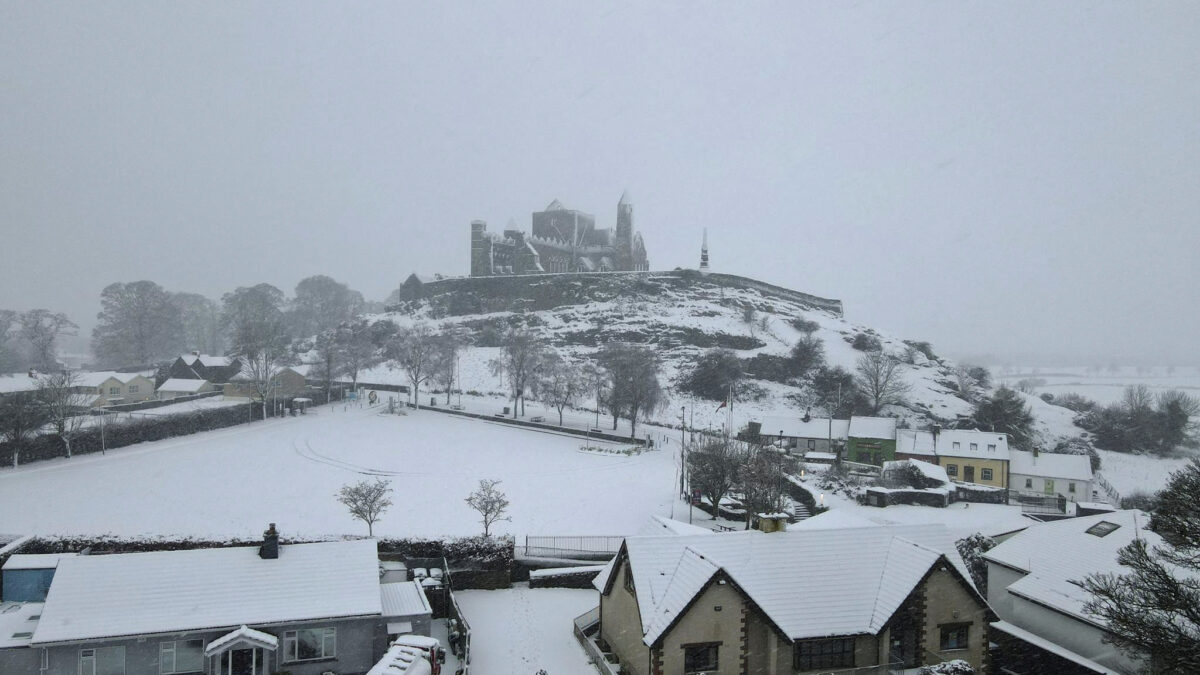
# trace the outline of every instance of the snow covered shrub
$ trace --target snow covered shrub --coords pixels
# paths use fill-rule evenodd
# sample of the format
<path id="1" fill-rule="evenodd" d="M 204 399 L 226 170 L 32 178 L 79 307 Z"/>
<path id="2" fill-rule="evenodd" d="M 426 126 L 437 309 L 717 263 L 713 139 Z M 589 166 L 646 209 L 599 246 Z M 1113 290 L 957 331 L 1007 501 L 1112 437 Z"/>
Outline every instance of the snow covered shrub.
<path id="1" fill-rule="evenodd" d="M 1081 437 L 1077 437 L 1060 441 L 1050 452 L 1063 454 L 1086 455 L 1090 458 L 1092 470 L 1099 471 L 1101 467 L 1101 458 L 1089 441 Z"/>
<path id="2" fill-rule="evenodd" d="M 793 375 L 802 377 L 825 365 L 825 354 L 823 340 L 813 335 L 808 335 L 797 340 L 789 355 L 789 363 Z"/>
<path id="3" fill-rule="evenodd" d="M 905 340 L 904 343 L 909 347 L 924 355 L 929 361 L 936 361 L 939 359 L 934 352 L 930 343 L 926 341 L 915 341 Z"/>
<path id="4" fill-rule="evenodd" d="M 1077 413 L 1085 413 L 1095 409 L 1098 406 L 1096 402 L 1080 394 L 1073 392 L 1069 392 L 1055 397 L 1054 404 L 1056 405 L 1067 408 Z"/>
<path id="5" fill-rule="evenodd" d="M 795 329 L 806 334 L 811 334 L 817 331 L 820 327 L 817 322 L 805 319 L 801 317 L 797 317 L 790 322 Z"/>
<path id="6" fill-rule="evenodd" d="M 882 343 L 876 337 L 863 333 L 857 333 L 851 342 L 852 348 L 861 351 L 878 351 L 882 349 Z"/>
<path id="7" fill-rule="evenodd" d="M 956 547 L 968 569 L 974 582 L 980 593 L 986 596 L 987 590 L 987 567 L 982 555 L 995 546 L 996 542 L 991 538 L 979 533 L 975 533 L 956 542 Z"/>
<path id="8" fill-rule="evenodd" d="M 1121 509 L 1139 509 L 1147 512 L 1151 512 L 1157 509 L 1159 501 L 1157 494 L 1143 491 L 1136 491 L 1121 497 Z"/>

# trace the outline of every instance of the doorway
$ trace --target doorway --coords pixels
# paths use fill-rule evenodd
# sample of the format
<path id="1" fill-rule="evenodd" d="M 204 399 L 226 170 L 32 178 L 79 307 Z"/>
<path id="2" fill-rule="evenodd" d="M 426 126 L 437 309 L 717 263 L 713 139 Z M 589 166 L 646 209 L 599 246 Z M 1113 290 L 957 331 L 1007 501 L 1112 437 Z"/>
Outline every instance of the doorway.
<path id="1" fill-rule="evenodd" d="M 241 649 L 233 649 L 221 654 L 217 671 L 214 675 L 266 675 L 266 656 L 262 649 L 256 648 L 243 648 Z"/>
<path id="2" fill-rule="evenodd" d="M 964 482 L 971 483 L 975 483 L 975 467 L 971 465 L 967 465 L 963 467 L 964 478 Z"/>

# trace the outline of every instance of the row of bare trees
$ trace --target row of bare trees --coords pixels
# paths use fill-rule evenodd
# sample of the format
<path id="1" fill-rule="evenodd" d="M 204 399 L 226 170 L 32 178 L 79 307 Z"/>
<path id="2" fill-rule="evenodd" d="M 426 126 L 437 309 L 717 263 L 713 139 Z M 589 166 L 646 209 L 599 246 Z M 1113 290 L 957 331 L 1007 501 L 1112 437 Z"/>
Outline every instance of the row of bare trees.
<path id="1" fill-rule="evenodd" d="M 564 410 L 591 398 L 598 409 L 612 416 L 614 430 L 622 417 L 631 421 L 631 437 L 639 421 L 666 408 L 667 398 L 659 379 L 660 365 L 654 350 L 649 347 L 619 343 L 607 345 L 598 352 L 594 362 L 581 366 L 565 358 L 528 326 L 510 327 L 502 336 L 499 354 L 488 363 L 493 374 L 504 380 L 511 402 L 513 418 L 524 416 L 527 398 L 533 398 L 555 409 L 562 425 Z M 451 390 L 457 382 L 457 359 L 470 340 L 461 330 L 438 331 L 423 322 L 396 330 L 384 349 L 384 358 L 407 374 L 413 402 L 418 401 L 422 385 L 432 382 L 446 390 L 448 404 Z"/>
<path id="2" fill-rule="evenodd" d="M 0 374 L 12 373 L 30 368 L 41 370 L 57 370 L 58 340 L 64 336 L 75 335 L 78 328 L 65 314 L 53 312 L 45 309 L 36 309 L 24 312 L 0 309 Z"/>

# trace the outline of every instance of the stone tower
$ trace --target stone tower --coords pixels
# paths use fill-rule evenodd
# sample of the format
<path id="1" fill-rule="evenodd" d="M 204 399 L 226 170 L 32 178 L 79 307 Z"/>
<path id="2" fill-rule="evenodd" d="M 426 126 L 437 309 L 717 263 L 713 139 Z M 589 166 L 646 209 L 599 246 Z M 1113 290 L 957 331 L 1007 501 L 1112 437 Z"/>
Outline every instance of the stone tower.
<path id="1" fill-rule="evenodd" d="M 699 270 L 702 272 L 709 272 L 709 260 L 707 244 L 707 229 L 705 228 L 703 232 L 703 236 Z"/>
<path id="2" fill-rule="evenodd" d="M 634 261 L 633 207 L 627 190 L 622 193 L 618 205 L 615 238 L 616 269 L 629 270 L 636 269 Z"/>
<path id="3" fill-rule="evenodd" d="M 493 274 L 492 239 L 486 235 L 486 222 L 482 220 L 472 220 L 471 225 L 471 276 L 488 276 Z"/>

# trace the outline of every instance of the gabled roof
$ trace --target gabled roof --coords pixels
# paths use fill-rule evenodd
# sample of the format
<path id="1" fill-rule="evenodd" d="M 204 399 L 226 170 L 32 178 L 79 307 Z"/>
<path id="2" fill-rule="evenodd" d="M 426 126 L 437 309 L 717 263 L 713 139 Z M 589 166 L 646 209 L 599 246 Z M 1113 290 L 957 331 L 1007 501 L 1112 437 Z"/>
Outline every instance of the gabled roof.
<path id="1" fill-rule="evenodd" d="M 190 379 L 172 378 L 165 381 L 157 389 L 157 391 L 164 392 L 185 392 L 192 393 L 200 391 L 208 382 L 202 379 Z"/>
<path id="2" fill-rule="evenodd" d="M 1010 460 L 1007 434 L 1003 433 L 956 429 L 940 431 L 936 437 L 936 451 L 939 456 L 982 459 Z M 989 450 L 989 446 L 995 446 L 995 450 Z M 971 444 L 975 444 L 975 448 L 971 449 Z M 960 447 L 954 448 L 955 442 Z"/>
<path id="3" fill-rule="evenodd" d="M 1010 591 L 1088 621 L 1095 620 L 1082 612 L 1083 604 L 1091 597 L 1077 582 L 1092 573 L 1124 574 L 1129 570 L 1117 564 L 1117 552 L 1136 538 L 1142 538 L 1152 547 L 1162 544 L 1161 536 L 1145 529 L 1150 517 L 1140 510 L 1126 510 L 1032 525 L 983 554 L 985 560 L 1026 573 L 1021 579 L 1008 587 Z M 1092 533 L 1087 531 L 1101 523 L 1111 523 L 1116 529 L 1103 526 Z M 1104 530 L 1111 530 L 1102 536 L 1097 535 Z"/>
<path id="4" fill-rule="evenodd" d="M 627 205 L 631 203 L 631 198 L 630 198 L 628 189 L 624 189 L 622 193 L 618 205 Z"/>
<path id="5" fill-rule="evenodd" d="M 132 373 L 125 373 L 113 371 L 95 371 L 97 372 L 77 373 L 76 385 L 83 386 L 96 387 L 100 386 L 110 379 L 115 379 L 123 384 L 127 384 L 131 381 L 137 378 L 146 378 L 142 374 L 134 372 Z"/>
<path id="6" fill-rule="evenodd" d="M 202 354 L 185 354 L 180 357 L 188 366 L 194 366 L 198 361 L 202 366 L 209 367 L 226 367 L 231 365 L 235 359 L 227 356 L 218 356 Z"/>
<path id="7" fill-rule="evenodd" d="M 796 438 L 813 438 L 818 439 L 831 438 L 845 441 L 848 435 L 851 420 L 844 420 L 824 418 L 812 418 L 806 423 L 802 418 L 778 416 L 764 416 L 757 418 L 751 418 L 751 421 L 758 421 L 761 425 L 760 434 L 767 437 L 776 436 L 782 431 L 785 437 Z"/>
<path id="8" fill-rule="evenodd" d="M 649 646 L 660 638 L 718 571 L 730 578 L 789 639 L 870 633 L 876 634 L 938 560 L 946 558 L 970 587 L 969 574 L 954 546 L 954 540 L 945 526 L 939 525 L 872 526 L 843 529 L 804 529 L 768 534 L 753 530 L 709 536 L 627 537 L 620 553 L 594 582 L 602 591 L 608 589 L 616 563 L 627 558 L 632 569 L 642 621 L 643 641 Z"/>
<path id="9" fill-rule="evenodd" d="M 205 655 L 209 656 L 219 653 L 236 644 L 247 644 L 257 647 L 262 647 L 274 650 L 278 644 L 278 638 L 270 634 L 250 628 L 244 624 L 237 629 L 207 644 L 205 648 Z"/>
<path id="10" fill-rule="evenodd" d="M 360 616 L 380 616 L 382 611 L 376 542 L 370 539 L 280 546 L 278 559 L 260 559 L 257 546 L 103 555 L 77 556 L 60 560 L 32 641 L 36 645 L 137 635 L 239 627 L 243 624 L 264 624 Z"/>
<path id="11" fill-rule="evenodd" d="M 896 418 L 891 418 L 851 416 L 849 428 L 849 436 L 856 438 L 866 438 L 890 440 L 896 440 Z"/>
<path id="12" fill-rule="evenodd" d="M 6 571 L 15 570 L 42 569 L 55 569 L 62 559 L 77 556 L 77 553 L 56 553 L 54 554 L 14 554 L 5 562 L 2 569 Z"/>
<path id="13" fill-rule="evenodd" d="M 1072 480 L 1089 481 L 1093 480 L 1093 474 L 1090 456 L 1042 452 L 1036 457 L 1030 452 L 1011 450 L 1009 454 L 1010 464 L 1010 473 L 1015 474 Z"/>
<path id="14" fill-rule="evenodd" d="M 543 211 L 560 211 L 567 210 L 564 206 L 558 199 L 554 199 Z"/>
<path id="15" fill-rule="evenodd" d="M 944 467 L 926 461 L 906 459 L 905 460 L 889 461 L 885 461 L 882 466 L 882 473 L 886 476 L 889 472 L 899 470 L 906 466 L 911 466 L 921 473 L 926 478 L 938 481 L 944 485 L 951 485 L 951 481 Z"/>

